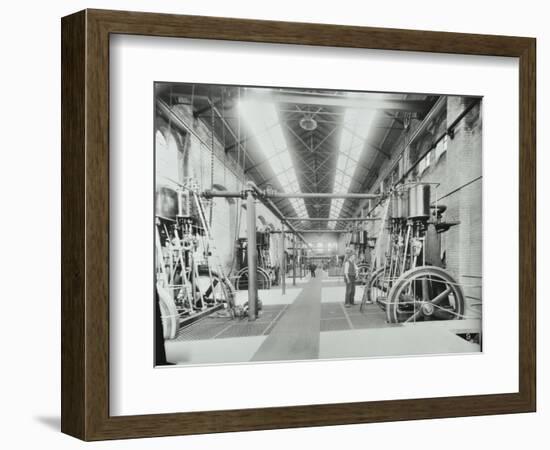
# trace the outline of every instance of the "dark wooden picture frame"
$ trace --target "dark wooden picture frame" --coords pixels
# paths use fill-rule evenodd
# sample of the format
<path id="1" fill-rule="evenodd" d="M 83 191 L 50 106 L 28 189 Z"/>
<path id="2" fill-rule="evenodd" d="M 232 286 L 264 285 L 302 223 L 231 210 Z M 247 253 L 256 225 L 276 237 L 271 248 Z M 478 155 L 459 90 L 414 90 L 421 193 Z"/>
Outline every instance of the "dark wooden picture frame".
<path id="1" fill-rule="evenodd" d="M 98 10 L 84 10 L 62 19 L 62 393 L 62 431 L 85 440 L 114 439 L 344 424 L 526 412 L 536 411 L 536 193 L 536 40 L 531 38 L 280 22 Z M 503 394 L 296 406 L 250 409 L 115 417 L 109 415 L 109 38 L 110 34 L 124 34 L 357 48 L 512 57 L 519 58 L 519 226 L 519 392 Z"/>

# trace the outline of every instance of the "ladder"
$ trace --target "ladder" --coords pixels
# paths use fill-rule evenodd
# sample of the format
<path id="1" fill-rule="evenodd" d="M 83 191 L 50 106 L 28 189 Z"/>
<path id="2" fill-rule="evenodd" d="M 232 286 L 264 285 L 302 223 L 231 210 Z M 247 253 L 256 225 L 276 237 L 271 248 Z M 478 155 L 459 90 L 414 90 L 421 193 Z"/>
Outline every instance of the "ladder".
<path id="1" fill-rule="evenodd" d="M 217 270 L 218 275 L 222 281 L 229 286 L 229 291 L 227 294 L 228 307 L 233 310 L 235 306 L 234 297 L 234 289 L 229 279 L 225 274 L 219 253 L 218 253 L 215 241 L 213 238 L 210 226 L 207 219 L 203 202 L 196 189 L 191 189 L 191 194 L 197 210 L 205 235 L 205 253 L 212 290 L 212 295 L 215 301 L 217 301 L 216 294 L 214 288 L 214 284 L 210 262 L 212 261 L 214 266 Z"/>

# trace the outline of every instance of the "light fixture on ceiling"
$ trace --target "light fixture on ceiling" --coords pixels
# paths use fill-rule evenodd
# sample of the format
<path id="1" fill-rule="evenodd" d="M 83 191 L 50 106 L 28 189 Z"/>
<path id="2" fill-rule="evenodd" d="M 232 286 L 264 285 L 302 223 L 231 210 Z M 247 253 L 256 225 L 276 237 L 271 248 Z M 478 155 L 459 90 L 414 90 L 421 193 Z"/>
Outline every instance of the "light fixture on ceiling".
<path id="1" fill-rule="evenodd" d="M 307 131 L 314 131 L 317 127 L 317 122 L 310 114 L 306 115 L 300 119 L 299 124 L 301 128 Z"/>

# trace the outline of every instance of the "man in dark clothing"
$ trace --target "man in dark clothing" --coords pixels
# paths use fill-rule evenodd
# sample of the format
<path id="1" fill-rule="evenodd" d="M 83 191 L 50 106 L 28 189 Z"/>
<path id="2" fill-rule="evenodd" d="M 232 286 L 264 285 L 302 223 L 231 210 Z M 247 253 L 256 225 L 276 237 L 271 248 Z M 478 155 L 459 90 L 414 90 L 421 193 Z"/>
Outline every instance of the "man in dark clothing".
<path id="1" fill-rule="evenodd" d="M 344 263 L 344 279 L 346 284 L 345 301 L 345 307 L 351 307 L 355 302 L 355 284 L 358 270 L 356 265 L 354 252 L 351 248 L 347 248 Z"/>
<path id="2" fill-rule="evenodd" d="M 315 276 L 316 265 L 312 263 L 311 263 L 309 267 L 310 268 L 311 276 L 312 277 L 314 278 Z"/>

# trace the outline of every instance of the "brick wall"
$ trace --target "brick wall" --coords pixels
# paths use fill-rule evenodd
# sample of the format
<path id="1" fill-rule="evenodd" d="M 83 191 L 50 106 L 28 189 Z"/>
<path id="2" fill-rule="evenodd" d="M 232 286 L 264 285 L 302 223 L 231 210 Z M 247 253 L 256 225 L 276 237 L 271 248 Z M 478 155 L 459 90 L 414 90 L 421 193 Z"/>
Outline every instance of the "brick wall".
<path id="1" fill-rule="evenodd" d="M 471 302 L 481 297 L 481 290 L 477 286 L 481 285 L 482 268 L 482 103 L 471 110 L 455 129 L 453 138 L 449 137 L 430 153 L 427 168 L 425 163 L 420 165 L 421 170 L 413 171 L 412 176 L 421 181 L 441 183 L 432 192 L 432 203 L 436 201 L 447 206 L 444 220 L 461 222 L 442 235 L 442 250 L 446 256 L 447 269 L 464 287 L 465 293 Z M 421 154 L 428 148 L 435 137 L 440 135 L 466 108 L 466 99 L 462 97 L 448 97 L 445 110 L 428 129 L 429 133 L 417 142 L 411 153 Z M 370 236 L 378 236 L 381 222 L 372 222 L 367 225 Z M 384 207 L 380 206 L 374 210 L 374 215 L 381 215 Z M 381 174 L 389 166 L 381 167 Z M 385 248 L 385 241 L 378 244 Z"/>
<path id="2" fill-rule="evenodd" d="M 438 193 L 442 203 L 448 206 L 447 220 L 455 220 L 460 221 L 459 225 L 451 229 L 444 238 L 443 243 L 447 250 L 447 264 L 450 271 L 456 276 L 465 287 L 465 292 L 468 297 L 480 298 L 481 294 L 480 289 L 467 286 L 481 285 L 482 269 L 482 177 L 482 110 L 481 104 L 473 109 L 458 125 L 455 129 L 454 137 L 448 140 L 447 157 L 445 161 L 447 177 L 447 183 L 441 187 Z M 448 120 L 453 121 L 465 108 L 464 98 L 450 97 L 448 101 Z"/>

